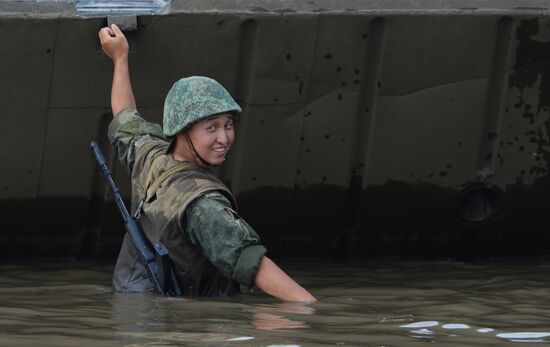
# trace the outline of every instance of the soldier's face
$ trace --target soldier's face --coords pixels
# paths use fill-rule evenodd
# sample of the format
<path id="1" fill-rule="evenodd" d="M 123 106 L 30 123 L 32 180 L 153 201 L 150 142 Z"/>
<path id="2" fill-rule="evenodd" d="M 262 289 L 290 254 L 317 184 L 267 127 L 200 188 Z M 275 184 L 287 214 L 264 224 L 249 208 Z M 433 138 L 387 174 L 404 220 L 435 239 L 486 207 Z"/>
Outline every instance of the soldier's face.
<path id="1" fill-rule="evenodd" d="M 232 114 L 224 113 L 203 120 L 195 124 L 189 131 L 189 136 L 196 150 L 201 157 L 209 163 L 216 166 L 222 164 L 235 138 L 235 133 L 233 125 L 233 119 Z"/>

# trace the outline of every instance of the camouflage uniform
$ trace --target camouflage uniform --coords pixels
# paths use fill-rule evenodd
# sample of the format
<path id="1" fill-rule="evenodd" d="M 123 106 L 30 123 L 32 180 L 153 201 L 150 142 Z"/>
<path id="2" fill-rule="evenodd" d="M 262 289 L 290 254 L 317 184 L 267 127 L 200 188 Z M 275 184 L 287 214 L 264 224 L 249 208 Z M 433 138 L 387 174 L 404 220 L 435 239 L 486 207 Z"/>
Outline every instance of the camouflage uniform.
<path id="1" fill-rule="evenodd" d="M 145 203 L 140 220 L 149 239 L 153 242 L 162 241 L 169 250 L 181 285 L 188 295 L 211 296 L 230 294 L 238 290 L 238 285 L 249 287 L 253 285 L 260 261 L 266 251 L 255 232 L 235 211 L 235 200 L 229 191 L 218 179 L 205 169 L 193 163 L 186 163 L 185 170 L 172 175 L 162 185 L 155 196 Z M 132 211 L 135 211 L 146 190 L 145 181 L 155 157 L 159 158 L 152 172 L 154 179 L 169 167 L 178 163 L 167 150 L 169 144 L 163 139 L 162 128 L 157 124 L 147 122 L 134 110 L 128 109 L 118 113 L 109 126 L 109 137 L 119 159 L 132 175 Z M 140 262 L 128 236 L 126 235 L 116 264 L 113 282 L 116 290 L 133 292 L 152 290 L 152 284 L 145 269 Z"/>

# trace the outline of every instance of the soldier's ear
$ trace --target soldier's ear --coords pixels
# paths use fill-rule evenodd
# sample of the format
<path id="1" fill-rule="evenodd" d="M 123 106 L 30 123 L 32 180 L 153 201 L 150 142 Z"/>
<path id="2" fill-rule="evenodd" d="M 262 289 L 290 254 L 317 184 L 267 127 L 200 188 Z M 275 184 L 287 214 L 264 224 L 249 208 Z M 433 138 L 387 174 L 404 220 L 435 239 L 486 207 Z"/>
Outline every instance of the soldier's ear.
<path id="1" fill-rule="evenodd" d="M 186 147 L 190 147 L 188 134 L 187 131 L 181 131 L 175 135 L 174 142 L 175 145 L 181 148 L 182 146 Z"/>
<path id="2" fill-rule="evenodd" d="M 186 132 L 182 132 L 184 131 L 177 133 L 175 136 L 175 141 L 186 141 Z"/>

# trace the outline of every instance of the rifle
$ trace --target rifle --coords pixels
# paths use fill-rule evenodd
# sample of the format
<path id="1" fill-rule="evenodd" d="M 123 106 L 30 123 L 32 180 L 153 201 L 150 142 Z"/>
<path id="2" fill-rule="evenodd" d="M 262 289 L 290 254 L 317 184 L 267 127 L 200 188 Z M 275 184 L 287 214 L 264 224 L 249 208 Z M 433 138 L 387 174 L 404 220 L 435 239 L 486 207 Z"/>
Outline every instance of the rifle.
<path id="1" fill-rule="evenodd" d="M 106 178 L 114 195 L 115 200 L 123 219 L 126 230 L 136 250 L 140 260 L 147 270 L 158 294 L 163 295 L 181 296 L 182 292 L 177 281 L 168 253 L 167 249 L 161 242 L 157 243 L 153 246 L 146 237 L 141 225 L 135 217 L 130 215 L 123 202 L 120 192 L 113 179 L 112 174 L 108 167 L 104 155 L 96 142 L 92 141 L 90 145 L 102 173 Z"/>

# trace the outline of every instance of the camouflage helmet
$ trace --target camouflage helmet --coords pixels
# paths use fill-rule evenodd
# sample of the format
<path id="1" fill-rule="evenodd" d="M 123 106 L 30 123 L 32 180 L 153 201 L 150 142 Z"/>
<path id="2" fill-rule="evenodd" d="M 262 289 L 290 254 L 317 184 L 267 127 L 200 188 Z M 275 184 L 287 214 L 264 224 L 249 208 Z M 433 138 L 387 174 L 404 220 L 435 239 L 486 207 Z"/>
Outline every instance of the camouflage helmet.
<path id="1" fill-rule="evenodd" d="M 168 93 L 165 100 L 163 116 L 163 132 L 166 137 L 173 136 L 182 130 L 199 121 L 215 114 L 224 113 L 231 113 L 237 118 L 241 112 L 241 109 L 223 86 L 216 81 L 210 78 L 199 76 L 193 76 L 178 80 L 172 87 Z"/>

